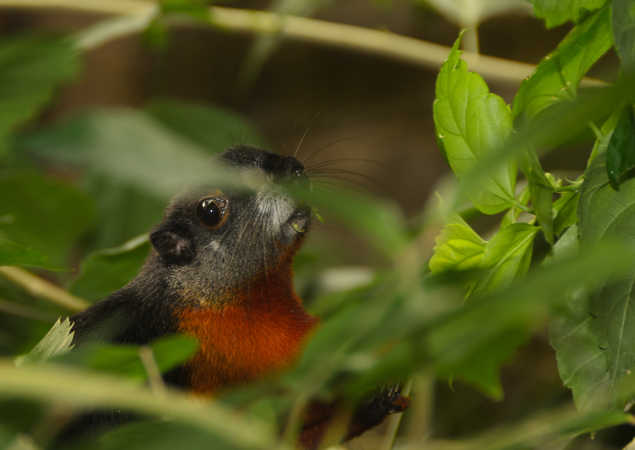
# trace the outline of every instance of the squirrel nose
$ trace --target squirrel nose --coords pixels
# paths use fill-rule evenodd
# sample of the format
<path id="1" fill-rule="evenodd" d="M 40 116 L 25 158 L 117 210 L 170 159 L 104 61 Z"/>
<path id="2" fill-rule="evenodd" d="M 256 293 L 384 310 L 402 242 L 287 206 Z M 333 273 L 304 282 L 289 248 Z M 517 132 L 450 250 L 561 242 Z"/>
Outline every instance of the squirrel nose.
<path id="1" fill-rule="evenodd" d="M 282 158 L 275 177 L 276 182 L 299 184 L 307 184 L 308 179 L 305 173 L 304 167 L 296 158 L 289 156 Z"/>

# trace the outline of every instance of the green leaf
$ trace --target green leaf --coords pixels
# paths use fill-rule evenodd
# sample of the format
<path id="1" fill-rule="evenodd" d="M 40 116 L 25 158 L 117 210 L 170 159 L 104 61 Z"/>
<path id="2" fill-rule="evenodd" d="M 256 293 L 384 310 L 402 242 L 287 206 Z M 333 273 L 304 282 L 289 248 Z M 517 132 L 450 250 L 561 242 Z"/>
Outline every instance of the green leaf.
<path id="1" fill-rule="evenodd" d="M 88 300 L 95 301 L 105 297 L 122 287 L 137 274 L 148 254 L 150 247 L 147 235 L 143 235 L 125 243 L 119 247 L 97 251 L 88 256 L 82 263 L 81 269 L 78 278 L 74 280 L 70 288 L 71 293 Z"/>
<path id="2" fill-rule="evenodd" d="M 488 271 L 479 279 L 474 289 L 474 294 L 492 291 L 507 285 L 516 278 L 525 274 L 530 266 L 533 249 L 533 241 L 540 228 L 524 223 L 515 223 L 502 228 L 497 233 L 487 244 L 481 265 Z"/>
<path id="3" fill-rule="evenodd" d="M 554 189 L 551 183 L 543 169 L 537 156 L 534 151 L 528 151 L 523 160 L 522 169 L 528 181 L 529 190 L 534 212 L 544 234 L 546 241 L 551 244 L 554 244 L 553 215 L 552 205 L 553 201 Z"/>
<path id="4" fill-rule="evenodd" d="M 606 3 L 606 0 L 530 0 L 534 6 L 534 13 L 539 18 L 545 19 L 546 25 L 549 28 L 557 26 L 569 21 L 578 22 L 584 15 L 588 11 L 592 11 L 601 7 Z"/>
<path id="5" fill-rule="evenodd" d="M 554 317 L 549 327 L 550 342 L 556 353 L 559 373 L 564 385 L 571 389 L 578 410 L 589 410 L 603 405 L 608 374 L 606 363 L 603 353 L 599 348 L 600 344 L 598 338 L 593 331 L 591 325 L 594 319 L 590 309 L 589 295 L 583 288 L 571 289 L 567 297 L 567 302 Z M 578 228 L 574 225 L 567 230 L 554 247 L 552 261 L 572 252 L 578 248 Z M 585 285 L 582 280 L 581 286 Z"/>
<path id="6" fill-rule="evenodd" d="M 625 78 L 620 80 L 614 85 L 580 91 L 573 101 L 555 103 L 548 108 L 542 111 L 532 121 L 523 121 L 518 128 L 505 143 L 486 155 L 473 166 L 460 182 L 455 199 L 455 205 L 459 205 L 493 175 L 498 170 L 520 155 L 529 150 L 544 152 L 558 147 L 578 136 L 587 130 L 589 123 L 603 120 L 613 112 L 616 104 L 620 104 L 627 98 L 635 93 L 635 82 L 630 78 Z"/>
<path id="7" fill-rule="evenodd" d="M 486 294 L 480 298 L 474 297 L 463 307 L 436 320 L 424 336 L 430 358 L 440 373 L 463 378 L 463 371 L 468 370 L 468 377 L 480 372 L 484 377 L 494 369 L 478 365 L 482 362 L 496 366 L 507 360 L 515 347 L 507 342 L 516 336 L 518 344 L 522 333 L 541 328 L 551 309 L 567 303 L 567 294 L 583 285 L 589 289 L 595 289 L 612 277 L 621 276 L 632 270 L 632 260 L 635 256 L 635 246 L 612 242 L 605 242 L 600 245 L 582 249 L 578 252 L 569 252 L 547 267 L 537 268 L 521 279 L 496 292 Z M 494 386 L 486 378 L 477 385 Z"/>
<path id="8" fill-rule="evenodd" d="M 47 258 L 40 253 L 28 247 L 18 244 L 7 239 L 0 235 L 0 266 L 5 265 L 9 265 L 30 267 L 53 268 L 47 262 Z"/>
<path id="9" fill-rule="evenodd" d="M 71 40 L 52 37 L 30 37 L 14 39 L 3 38 L 0 42 L 0 97 L 2 101 L 0 108 L 0 156 L 7 151 L 7 139 L 15 129 L 33 117 L 49 100 L 56 86 L 65 81 L 69 80 L 77 73 L 79 64 L 76 51 Z"/>
<path id="10" fill-rule="evenodd" d="M 167 200 L 189 186 L 207 184 L 211 180 L 232 181 L 230 171 L 216 167 L 206 151 L 187 138 L 170 131 L 146 114 L 128 109 L 110 109 L 89 111 L 24 137 L 20 141 L 20 146 L 58 164 L 76 166 L 86 169 L 86 184 L 93 197 L 98 199 L 98 231 L 93 245 L 99 248 L 112 247 L 147 231 L 153 225 L 159 222 Z M 218 130 L 212 127 L 210 133 Z"/>
<path id="11" fill-rule="evenodd" d="M 472 297 L 504 287 L 527 272 L 531 260 L 533 241 L 539 228 L 523 223 L 512 224 L 504 227 L 486 244 L 465 224 L 450 224 L 445 233 L 453 232 L 453 236 L 447 236 L 456 240 L 461 239 L 462 248 L 470 249 L 469 253 L 463 250 L 458 259 L 461 263 L 461 257 L 467 253 L 472 263 L 468 268 L 481 268 L 484 272 L 471 291 Z M 441 374 L 448 376 L 455 375 L 479 388 L 486 394 L 496 399 L 502 398 L 502 387 L 500 383 L 499 372 L 501 365 L 510 359 L 515 351 L 530 335 L 527 326 L 504 330 L 486 345 L 489 350 L 476 352 L 462 359 L 460 363 L 440 370 Z M 442 248 L 447 253 L 446 247 L 451 240 L 447 240 Z M 457 268 L 456 264 L 447 268 Z"/>
<path id="12" fill-rule="evenodd" d="M 565 192 L 553 203 L 553 207 L 555 215 L 554 222 L 554 231 L 557 236 L 559 236 L 568 228 L 577 223 L 577 211 L 579 200 L 579 192 Z"/>
<path id="13" fill-rule="evenodd" d="M 211 178 L 231 182 L 232 178 L 228 170 L 216 167 L 205 151 L 189 140 L 166 129 L 142 112 L 122 108 L 90 111 L 59 123 L 47 129 L 33 133 L 20 141 L 25 149 L 34 151 L 39 155 L 62 163 L 80 166 L 88 169 L 93 173 L 105 177 L 110 181 L 133 187 L 165 201 L 188 186 L 208 183 Z"/>
<path id="14" fill-rule="evenodd" d="M 145 191 L 138 187 L 111 180 L 110 176 L 91 172 L 86 174 L 85 181 L 86 191 L 94 198 L 98 200 L 96 205 L 97 229 L 94 234 L 89 235 L 93 239 L 86 242 L 87 250 L 113 248 L 148 231 L 161 220 L 168 199 Z"/>
<path id="15" fill-rule="evenodd" d="M 501 367 L 512 360 L 515 353 L 519 347 L 525 343 L 530 336 L 530 331 L 528 327 L 518 326 L 500 333 L 485 344 L 483 348 L 468 355 L 458 364 L 447 368 L 441 366 L 439 373 L 451 378 L 455 376 L 476 387 L 486 395 L 495 400 L 502 400 L 504 395 L 500 377 Z"/>
<path id="16" fill-rule="evenodd" d="M 66 184 L 28 171 L 10 171 L 0 176 L 0 233 L 10 240 L 47 257 L 50 267 L 67 267 L 67 256 L 77 240 L 93 224 L 94 204 L 86 195 Z"/>
<path id="17" fill-rule="evenodd" d="M 612 15 L 612 27 L 616 50 L 621 59 L 623 68 L 628 72 L 633 72 L 635 69 L 635 4 L 630 0 L 613 0 L 612 5 L 613 14 Z"/>
<path id="18" fill-rule="evenodd" d="M 213 107 L 170 100 L 157 100 L 147 106 L 146 113 L 125 109 L 94 110 L 31 134 L 21 140 L 21 145 L 51 159 L 86 167 L 85 186 L 92 197 L 99 200 L 97 204 L 98 228 L 89 247 L 99 249 L 118 246 L 123 242 L 148 231 L 154 225 L 160 221 L 166 201 L 187 184 L 206 183 L 213 178 L 221 178 L 210 167 L 209 155 L 239 143 L 257 144 L 262 142 L 257 133 L 240 116 Z"/>
<path id="19" fill-rule="evenodd" d="M 220 152 L 232 146 L 239 144 L 253 145 L 259 147 L 263 147 L 265 143 L 264 139 L 243 117 L 229 111 L 210 105 L 189 103 L 168 99 L 153 100 L 145 109 L 153 118 L 172 131 L 189 139 L 203 148 L 213 153 Z"/>
<path id="20" fill-rule="evenodd" d="M 585 367 L 585 371 L 604 375 L 585 378 L 579 381 L 579 390 L 590 391 L 606 390 L 608 394 L 603 398 L 608 402 L 616 402 L 616 387 L 627 373 L 635 368 L 635 300 L 633 296 L 633 287 L 635 283 L 635 271 L 617 281 L 606 285 L 591 297 L 589 304 L 582 307 L 587 309 L 578 315 L 578 319 L 589 321 L 588 328 L 597 346 L 592 354 L 593 358 Z M 609 183 L 604 155 L 598 155 L 586 172 L 578 210 L 579 217 L 580 239 L 583 244 L 593 243 L 607 239 L 619 239 L 625 246 L 635 242 L 635 179 L 626 180 L 617 192 L 613 190 Z M 584 403 L 594 401 L 586 395 L 580 401 Z"/>
<path id="21" fill-rule="evenodd" d="M 581 80 L 595 62 L 611 48 L 612 42 L 610 18 L 610 8 L 607 7 L 599 11 L 571 30 L 554 51 L 543 59 L 532 76 L 523 81 L 514 99 L 512 111 L 516 121 L 528 120 L 534 117 L 541 111 L 554 103 L 575 98 L 577 94 L 578 86 Z"/>
<path id="22" fill-rule="evenodd" d="M 594 130 L 597 135 L 590 155 L 587 162 L 587 168 L 590 167 L 593 161 L 597 155 L 605 153 L 608 147 L 609 143 L 622 111 L 620 108 L 615 108 L 607 119 L 606 119 L 599 130 Z"/>
<path id="23" fill-rule="evenodd" d="M 459 216 L 455 215 L 451 221 L 446 225 L 437 237 L 435 241 L 434 253 L 429 262 L 429 266 L 432 273 L 437 273 L 452 270 L 466 270 L 478 268 L 480 267 L 484 255 L 486 242 Z"/>
<path id="24" fill-rule="evenodd" d="M 633 108 L 630 104 L 623 108 L 618 120 L 617 124 L 610 138 L 606 152 L 606 165 L 608 177 L 612 187 L 617 190 L 620 184 L 623 180 L 631 175 L 633 169 L 635 169 L 635 118 Z"/>
<path id="25" fill-rule="evenodd" d="M 18 366 L 38 362 L 43 362 L 57 356 L 63 355 L 72 349 L 72 343 L 74 334 L 72 330 L 72 324 L 69 318 L 65 318 L 64 320 L 58 319 L 49 331 L 33 349 L 27 354 L 16 358 L 15 363 Z"/>
<path id="26" fill-rule="evenodd" d="M 461 178 L 489 153 L 503 145 L 512 131 L 512 119 L 510 110 L 501 98 L 490 93 L 483 79 L 477 74 L 468 72 L 466 63 L 460 59 L 459 38 L 455 43 L 447 61 L 443 65 L 436 81 L 436 96 L 433 107 L 437 139 L 445 154 L 452 169 L 457 177 Z M 477 209 L 487 214 L 494 214 L 509 208 L 515 203 L 514 192 L 516 177 L 515 163 L 508 162 L 484 176 L 478 189 L 474 189 L 468 194 Z"/>

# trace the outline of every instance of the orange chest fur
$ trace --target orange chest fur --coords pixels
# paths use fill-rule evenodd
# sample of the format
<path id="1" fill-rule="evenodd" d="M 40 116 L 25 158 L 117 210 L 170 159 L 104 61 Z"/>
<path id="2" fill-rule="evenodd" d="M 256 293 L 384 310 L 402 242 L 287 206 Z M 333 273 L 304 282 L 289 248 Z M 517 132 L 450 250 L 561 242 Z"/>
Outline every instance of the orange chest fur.
<path id="1" fill-rule="evenodd" d="M 189 363 L 190 379 L 193 391 L 201 393 L 210 393 L 222 387 L 254 379 L 283 368 L 292 362 L 300 351 L 304 339 L 316 322 L 315 318 L 307 314 L 297 300 L 287 301 L 268 301 L 249 304 L 203 307 L 189 307 L 178 312 L 179 329 L 183 333 L 194 336 L 199 340 L 200 347 L 198 352 Z"/>

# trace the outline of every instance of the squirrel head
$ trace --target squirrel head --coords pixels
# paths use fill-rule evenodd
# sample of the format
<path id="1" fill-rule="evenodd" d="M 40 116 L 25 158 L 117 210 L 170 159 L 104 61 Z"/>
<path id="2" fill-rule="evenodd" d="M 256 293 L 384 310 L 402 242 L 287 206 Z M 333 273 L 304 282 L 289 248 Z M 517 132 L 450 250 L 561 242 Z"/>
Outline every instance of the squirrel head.
<path id="1" fill-rule="evenodd" d="M 302 164 L 293 157 L 280 155 L 254 148 L 242 146 L 228 149 L 219 156 L 221 164 L 233 169 L 237 175 L 246 171 L 253 181 L 255 174 L 259 186 L 253 189 L 235 188 L 223 189 L 213 185 L 198 187 L 174 198 L 166 210 L 163 221 L 151 232 L 150 239 L 155 251 L 150 259 L 150 267 L 160 266 L 168 281 L 169 287 L 186 300 L 190 297 L 197 301 L 220 302 L 230 298 L 232 292 L 246 287 L 256 280 L 274 276 L 282 270 L 290 272 L 291 261 L 309 228 L 311 219 L 310 207 L 299 204 L 290 196 L 280 191 L 280 185 L 286 183 L 304 183 L 308 181 Z"/>

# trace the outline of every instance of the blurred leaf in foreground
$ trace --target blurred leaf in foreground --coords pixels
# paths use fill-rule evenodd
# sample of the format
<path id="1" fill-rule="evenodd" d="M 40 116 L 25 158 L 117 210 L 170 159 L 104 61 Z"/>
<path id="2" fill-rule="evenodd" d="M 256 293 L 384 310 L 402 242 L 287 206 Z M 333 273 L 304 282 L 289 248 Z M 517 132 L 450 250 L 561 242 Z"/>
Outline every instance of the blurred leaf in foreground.
<path id="1" fill-rule="evenodd" d="M 487 85 L 480 75 L 468 71 L 466 62 L 460 59 L 459 38 L 455 43 L 447 61 L 442 66 L 436 82 L 436 97 L 433 105 L 435 126 L 437 138 L 454 173 L 460 179 L 490 152 L 502 146 L 512 132 L 512 117 L 509 108 L 501 98 L 489 92 Z M 482 178 L 480 186 L 467 194 L 475 207 L 486 214 L 494 214 L 509 208 L 515 204 L 514 192 L 516 179 L 516 171 L 515 164 L 509 160 Z"/>
<path id="2" fill-rule="evenodd" d="M 7 138 L 16 127 L 23 124 L 37 113 L 48 101 L 57 85 L 72 78 L 76 74 L 79 64 L 73 42 L 69 39 L 50 37 L 3 38 L 0 42 L 0 97 L 2 101 L 0 108 L 0 155 L 5 154 L 7 147 Z"/>
<path id="3" fill-rule="evenodd" d="M 235 450 L 236 446 L 223 441 L 218 435 L 200 430 L 193 427 L 167 421 L 156 420 L 152 421 L 145 421 L 126 424 L 108 432 L 101 436 L 96 444 L 97 450 L 118 450 L 124 448 L 128 450 L 143 450 L 147 449 L 158 450 L 171 450 L 185 447 L 189 450 L 207 450 L 211 448 L 218 450 Z"/>
<path id="4" fill-rule="evenodd" d="M 176 133 L 189 139 L 211 153 L 218 153 L 232 146 L 240 144 L 259 146 L 264 146 L 264 139 L 243 117 L 229 111 L 210 105 L 189 103 L 168 99 L 159 99 L 151 102 L 146 106 L 145 111 L 167 128 Z"/>
<path id="5" fill-rule="evenodd" d="M 21 141 L 22 147 L 58 164 L 74 166 L 86 170 L 87 188 L 98 202 L 98 228 L 94 246 L 100 248 L 119 245 L 124 241 L 149 230 L 151 226 L 159 221 L 167 200 L 191 184 L 202 184 L 211 180 L 223 178 L 223 174 L 215 173 L 212 162 L 200 147 L 188 139 L 168 130 L 144 113 L 126 109 L 113 109 L 91 111 L 26 136 Z"/>
<path id="6" fill-rule="evenodd" d="M 35 151 L 37 155 L 56 161 L 85 168 L 93 173 L 105 176 L 111 182 L 134 187 L 163 199 L 167 199 L 188 185 L 209 182 L 212 175 L 222 179 L 222 173 L 214 173 L 211 161 L 196 144 L 166 129 L 144 113 L 128 109 L 91 110 L 81 115 L 57 123 L 51 127 L 31 134 L 21 141 L 25 149 Z"/>
<path id="7" fill-rule="evenodd" d="M 93 222 L 94 206 L 90 198 L 74 188 L 62 182 L 41 176 L 34 172 L 26 171 L 11 171 L 0 176 L 0 233 L 10 240 L 47 257 L 50 266 L 59 268 L 68 266 L 67 256 L 79 237 L 84 234 Z"/>
<path id="8" fill-rule="evenodd" d="M 591 11 L 602 7 L 606 2 L 606 0 L 530 0 L 534 6 L 534 12 L 537 17 L 545 19 L 546 25 L 549 28 L 560 25 L 568 21 L 572 21 L 576 22 L 580 20 L 587 11 Z"/>
<path id="9" fill-rule="evenodd" d="M 598 412 L 581 415 L 568 406 L 552 409 L 536 414 L 517 422 L 500 425 L 477 436 L 456 442 L 436 444 L 432 442 L 426 445 L 426 450 L 472 450 L 551 449 L 576 448 L 578 447 L 566 447 L 567 443 L 577 436 L 605 428 L 631 422 L 631 418 L 628 414 L 619 412 Z"/>
<path id="10" fill-rule="evenodd" d="M 187 186 L 225 180 L 229 177 L 227 169 L 217 169 L 209 155 L 239 142 L 241 136 L 247 142 L 260 143 L 257 133 L 236 115 L 210 107 L 165 100 L 152 102 L 145 112 L 119 108 L 88 111 L 81 115 L 60 122 L 22 138 L 20 142 L 23 148 L 55 162 L 76 166 L 87 170 L 86 186 L 97 202 L 99 220 L 93 248 L 113 247 L 137 235 L 147 232 L 151 226 L 159 221 L 167 200 Z"/>
<path id="11" fill-rule="evenodd" d="M 121 378 L 65 367 L 41 365 L 41 366 L 24 365 L 18 368 L 10 361 L 0 359 L 0 396 L 5 397 L 32 399 L 38 401 L 61 403 L 79 408 L 115 408 L 133 411 L 143 414 L 170 418 L 176 422 L 192 426 L 220 436 L 237 447 L 252 447 L 264 449 L 274 448 L 276 440 L 273 429 L 266 423 L 248 418 L 243 414 L 234 413 L 217 402 L 193 401 L 191 395 L 169 390 L 158 396 L 147 388 Z"/>
<path id="12" fill-rule="evenodd" d="M 0 235 L 0 266 L 5 265 L 48 268 L 54 268 L 47 264 L 47 258 L 40 253 L 32 249 L 6 239 Z"/>
<path id="13" fill-rule="evenodd" d="M 613 32 L 616 50 L 621 59 L 623 68 L 631 74 L 635 69 L 635 4 L 630 0 L 613 0 L 612 5 L 613 13 L 612 18 Z"/>
<path id="14" fill-rule="evenodd" d="M 57 356 L 63 355 L 72 349 L 72 343 L 74 334 L 72 330 L 72 324 L 69 318 L 65 318 L 64 320 L 58 319 L 49 331 L 33 349 L 27 354 L 16 358 L 15 363 L 18 366 L 25 364 L 36 362 L 42 362 Z"/>
<path id="15" fill-rule="evenodd" d="M 119 247 L 97 251 L 91 254 L 83 261 L 78 278 L 74 280 L 70 288 L 72 293 L 88 300 L 95 301 L 103 298 L 122 287 L 137 274 L 148 254 L 150 245 L 146 234 L 125 243 Z"/>

